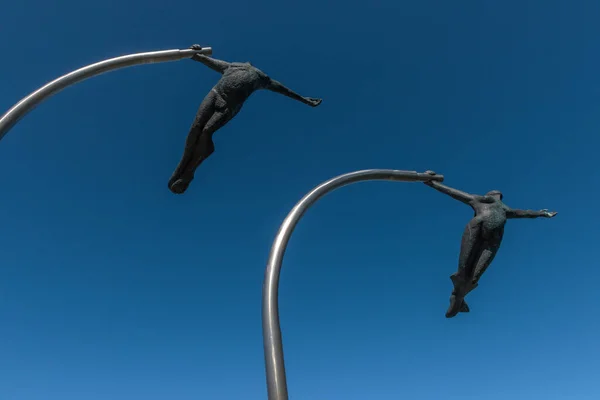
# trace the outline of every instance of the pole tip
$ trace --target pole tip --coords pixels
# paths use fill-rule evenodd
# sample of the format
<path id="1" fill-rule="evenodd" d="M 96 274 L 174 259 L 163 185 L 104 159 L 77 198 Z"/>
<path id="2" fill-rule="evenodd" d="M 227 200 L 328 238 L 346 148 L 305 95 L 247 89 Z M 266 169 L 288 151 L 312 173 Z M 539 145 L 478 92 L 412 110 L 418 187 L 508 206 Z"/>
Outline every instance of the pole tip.
<path id="1" fill-rule="evenodd" d="M 213 52 L 212 47 L 204 47 L 197 53 L 209 56 L 213 54 Z"/>
<path id="2" fill-rule="evenodd" d="M 444 176 L 428 170 L 423 173 L 418 174 L 420 178 L 426 181 L 427 180 L 431 180 L 441 182 L 445 181 L 444 180 Z"/>

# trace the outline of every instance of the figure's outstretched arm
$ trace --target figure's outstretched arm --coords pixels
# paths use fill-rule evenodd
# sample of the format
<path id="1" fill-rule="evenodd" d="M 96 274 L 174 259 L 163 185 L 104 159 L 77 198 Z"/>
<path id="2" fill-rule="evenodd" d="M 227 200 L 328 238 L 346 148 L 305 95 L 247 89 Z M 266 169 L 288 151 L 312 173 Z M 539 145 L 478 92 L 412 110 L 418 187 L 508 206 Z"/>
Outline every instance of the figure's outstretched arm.
<path id="1" fill-rule="evenodd" d="M 506 212 L 507 218 L 515 219 L 518 218 L 540 218 L 538 217 L 551 218 L 553 217 L 558 213 L 554 212 L 550 212 L 546 209 L 537 211 L 533 210 L 510 209 L 510 207 Z"/>
<path id="2" fill-rule="evenodd" d="M 272 91 L 301 102 L 310 106 L 315 107 L 322 103 L 321 99 L 306 97 L 300 95 L 285 86 L 279 82 L 275 80 L 271 79 L 269 83 L 266 87 L 266 89 Z"/>
<path id="3" fill-rule="evenodd" d="M 475 200 L 475 196 L 467 193 L 444 185 L 436 181 L 426 181 L 425 184 L 453 198 L 466 204 L 468 204 Z"/>
<path id="4" fill-rule="evenodd" d="M 195 54 L 191 59 L 198 62 L 202 63 L 208 67 L 222 74 L 231 64 L 228 62 L 216 59 L 200 54 Z"/>

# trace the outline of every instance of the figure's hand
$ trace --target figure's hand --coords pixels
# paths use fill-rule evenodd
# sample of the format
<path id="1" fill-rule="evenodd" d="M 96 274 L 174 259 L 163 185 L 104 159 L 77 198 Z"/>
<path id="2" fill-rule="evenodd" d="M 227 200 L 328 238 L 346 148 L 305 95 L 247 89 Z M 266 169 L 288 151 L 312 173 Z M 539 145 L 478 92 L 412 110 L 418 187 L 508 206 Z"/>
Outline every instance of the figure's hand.
<path id="1" fill-rule="evenodd" d="M 551 218 L 558 214 L 556 213 L 558 212 L 550 212 L 546 209 L 544 209 L 539 212 L 541 212 L 543 217 L 547 218 Z"/>
<path id="2" fill-rule="evenodd" d="M 436 175 L 436 173 L 434 171 L 428 170 L 424 172 L 426 173 L 425 174 L 431 175 L 432 177 Z M 428 186 L 432 186 L 432 180 L 427 180 L 429 181 L 424 181 L 423 183 Z"/>
<path id="3" fill-rule="evenodd" d="M 322 99 L 314 98 L 307 97 L 306 100 L 308 105 L 312 106 L 310 107 L 315 107 L 319 106 L 322 102 Z"/>
<path id="4" fill-rule="evenodd" d="M 193 44 L 195 45 L 190 46 L 190 49 L 195 50 L 197 50 L 198 51 L 203 49 L 203 47 L 198 44 Z"/>

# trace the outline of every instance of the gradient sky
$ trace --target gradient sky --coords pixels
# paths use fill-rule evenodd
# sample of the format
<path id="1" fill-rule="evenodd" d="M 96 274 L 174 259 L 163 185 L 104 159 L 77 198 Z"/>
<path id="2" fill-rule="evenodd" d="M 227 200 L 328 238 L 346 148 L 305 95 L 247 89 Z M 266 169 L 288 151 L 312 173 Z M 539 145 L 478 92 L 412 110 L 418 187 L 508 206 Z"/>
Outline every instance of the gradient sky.
<path id="1" fill-rule="evenodd" d="M 472 313 L 444 319 L 462 231 L 473 211 L 419 183 L 365 182 L 336 191 L 312 208 L 293 235 L 283 266 L 280 301 L 290 399 L 343 400 L 388 399 L 450 400 L 599 399 L 600 393 L 598 221 L 599 174 L 596 162 L 600 124 L 600 3 L 596 1 L 356 1 L 248 2 L 19 0 L 2 5 L 0 109 L 5 110 L 44 83 L 78 67 L 125 53 L 186 47 L 194 43 L 213 46 L 215 58 L 250 62 L 303 95 L 325 99 L 316 110 L 270 92 L 255 93 L 235 120 L 215 135 L 216 153 L 200 168 L 190 190 L 181 197 L 168 192 L 167 182 L 180 157 L 196 108 L 220 75 L 197 63 L 186 61 L 136 67 L 97 77 L 57 94 L 21 121 L 0 144 L 0 179 L 2 183 L 0 265 L 0 396 L 3 400 L 266 399 L 260 315 L 263 272 L 273 237 L 286 213 L 311 187 L 338 174 L 371 167 L 443 172 L 447 184 L 476 194 L 499 188 L 511 207 L 558 210 L 556 219 L 509 221 L 500 254 L 469 298 Z"/>

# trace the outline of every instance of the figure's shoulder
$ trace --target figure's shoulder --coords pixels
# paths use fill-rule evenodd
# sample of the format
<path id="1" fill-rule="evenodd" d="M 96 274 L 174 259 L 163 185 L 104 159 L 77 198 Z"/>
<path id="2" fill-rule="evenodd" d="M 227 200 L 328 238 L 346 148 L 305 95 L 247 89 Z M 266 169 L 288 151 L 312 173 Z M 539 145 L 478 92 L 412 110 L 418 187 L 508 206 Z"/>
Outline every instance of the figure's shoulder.
<path id="1" fill-rule="evenodd" d="M 259 75 L 262 76 L 267 76 L 265 72 L 253 65 L 249 62 L 245 64 Z"/>

